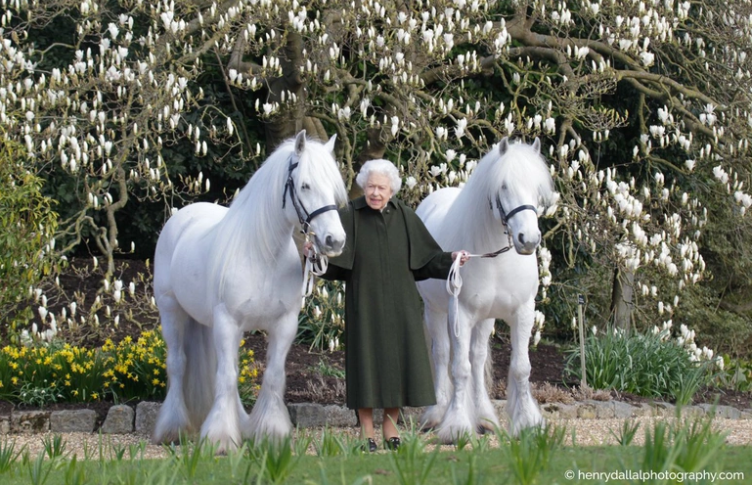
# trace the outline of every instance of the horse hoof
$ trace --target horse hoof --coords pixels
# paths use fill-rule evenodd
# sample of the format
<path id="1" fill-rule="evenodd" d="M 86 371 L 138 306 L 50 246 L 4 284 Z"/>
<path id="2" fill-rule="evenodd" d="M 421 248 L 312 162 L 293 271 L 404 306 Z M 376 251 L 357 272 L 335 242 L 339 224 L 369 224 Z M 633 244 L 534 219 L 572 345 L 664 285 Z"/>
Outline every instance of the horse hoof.
<path id="1" fill-rule="evenodd" d="M 436 425 L 431 423 L 427 423 L 423 425 L 422 425 L 420 429 L 421 433 L 430 433 L 436 430 Z"/>

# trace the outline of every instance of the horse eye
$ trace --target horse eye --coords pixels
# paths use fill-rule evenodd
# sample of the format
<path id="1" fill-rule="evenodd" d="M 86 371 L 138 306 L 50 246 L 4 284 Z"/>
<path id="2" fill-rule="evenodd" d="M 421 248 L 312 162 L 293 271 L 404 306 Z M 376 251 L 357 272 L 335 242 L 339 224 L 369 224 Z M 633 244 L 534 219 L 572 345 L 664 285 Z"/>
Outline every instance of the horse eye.
<path id="1" fill-rule="evenodd" d="M 507 184 L 503 183 L 501 189 L 503 190 L 507 190 Z"/>
<path id="2" fill-rule="evenodd" d="M 301 190 L 308 190 L 310 189 L 310 185 L 307 183 L 303 183 L 301 186 Z"/>

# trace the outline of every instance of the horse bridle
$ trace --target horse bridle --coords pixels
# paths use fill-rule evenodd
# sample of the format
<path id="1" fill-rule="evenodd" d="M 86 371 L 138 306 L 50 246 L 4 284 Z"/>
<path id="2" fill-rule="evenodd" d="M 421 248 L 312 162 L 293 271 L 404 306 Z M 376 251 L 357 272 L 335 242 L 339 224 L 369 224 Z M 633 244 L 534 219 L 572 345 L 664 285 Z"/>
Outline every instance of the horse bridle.
<path id="1" fill-rule="evenodd" d="M 286 208 L 286 201 L 288 190 L 290 195 L 290 199 L 295 210 L 301 226 L 301 231 L 305 238 L 306 244 L 310 241 L 310 236 L 315 234 L 310 231 L 310 223 L 317 216 L 325 212 L 332 210 L 337 210 L 337 206 L 332 204 L 324 206 L 309 213 L 298 196 L 292 176 L 293 170 L 298 167 L 299 162 L 293 163 L 293 156 L 291 155 L 289 160 L 288 169 L 288 174 L 283 195 L 283 201 L 282 208 Z M 319 254 L 315 244 L 312 245 L 310 253 L 306 259 L 303 278 L 303 286 L 302 290 L 303 300 L 312 294 L 314 283 L 314 275 L 319 276 L 323 275 L 326 271 L 328 266 L 328 259 L 324 254 Z"/>
<path id="2" fill-rule="evenodd" d="M 528 204 L 520 205 L 507 213 L 504 209 L 499 196 L 497 192 L 496 197 L 496 204 L 502 224 L 506 228 L 509 241 L 509 245 L 494 252 L 486 253 L 480 256 L 484 258 L 493 258 L 511 249 L 513 244 L 511 234 L 507 228 L 509 220 L 515 215 L 524 210 L 531 210 L 537 214 L 537 207 Z M 493 205 L 489 196 L 489 207 L 493 212 Z"/>
<path id="3" fill-rule="evenodd" d="M 508 213 L 504 209 L 499 196 L 497 193 L 496 198 L 496 205 L 503 225 L 507 226 L 508 221 L 515 215 L 520 212 L 526 210 L 531 210 L 537 214 L 537 207 L 528 204 L 522 205 L 515 208 Z M 492 211 L 493 207 L 489 197 L 489 206 Z"/>
<path id="4" fill-rule="evenodd" d="M 295 209 L 302 228 L 302 234 L 309 235 L 311 221 L 317 216 L 325 212 L 332 210 L 337 210 L 337 205 L 326 205 L 309 213 L 305 207 L 297 194 L 292 176 L 293 170 L 298 167 L 299 162 L 293 163 L 291 154 L 288 169 L 288 176 L 285 185 L 282 208 L 284 209 L 286 205 L 287 192 L 289 191 L 291 201 Z"/>

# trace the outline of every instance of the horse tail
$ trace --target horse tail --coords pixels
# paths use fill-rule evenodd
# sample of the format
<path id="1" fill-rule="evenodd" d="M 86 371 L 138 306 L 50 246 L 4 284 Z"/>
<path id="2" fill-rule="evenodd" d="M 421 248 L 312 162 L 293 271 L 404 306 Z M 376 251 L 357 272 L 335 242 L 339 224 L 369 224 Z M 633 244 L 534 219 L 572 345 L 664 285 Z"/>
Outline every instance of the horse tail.
<path id="1" fill-rule="evenodd" d="M 186 405 L 190 421 L 200 427 L 206 418 L 213 404 L 216 371 L 217 367 L 217 361 L 213 337 L 212 328 L 199 323 L 191 318 L 185 326 L 183 347 L 185 351 L 186 361 L 186 371 L 184 375 L 183 386 Z"/>

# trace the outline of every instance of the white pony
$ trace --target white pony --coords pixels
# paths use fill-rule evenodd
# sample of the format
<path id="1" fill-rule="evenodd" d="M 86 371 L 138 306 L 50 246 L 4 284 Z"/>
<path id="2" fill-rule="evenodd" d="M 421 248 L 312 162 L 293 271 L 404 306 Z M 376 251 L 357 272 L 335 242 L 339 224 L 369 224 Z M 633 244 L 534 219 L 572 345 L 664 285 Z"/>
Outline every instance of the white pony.
<path id="1" fill-rule="evenodd" d="M 293 427 L 283 401 L 286 357 L 296 333 L 302 294 L 303 279 L 300 256 L 292 237 L 293 230 L 300 227 L 314 235 L 314 247 L 327 256 L 340 255 L 345 243 L 345 234 L 336 209 L 347 201 L 346 189 L 333 155 L 335 136 L 325 144 L 306 139 L 304 130 L 293 139 L 284 142 L 255 173 L 228 208 L 209 203 L 194 203 L 180 210 L 168 220 L 158 240 L 154 264 L 154 291 L 167 350 L 168 393 L 159 413 L 153 437 L 155 443 L 176 441 L 180 433 L 200 431 L 201 437 L 217 444 L 217 453 L 238 447 L 243 438 L 255 439 L 265 437 L 276 439 L 289 435 Z M 237 388 L 239 344 L 244 331 L 263 328 L 268 334 L 267 362 L 258 399 L 249 416 L 243 409 Z"/>
<path id="2" fill-rule="evenodd" d="M 450 297 L 443 281 L 429 280 L 417 283 L 425 304 L 425 322 L 432 342 L 431 347 L 437 404 L 426 409 L 422 417 L 423 427 L 435 428 L 440 439 L 447 444 L 477 429 L 493 429 L 500 425 L 487 391 L 484 371 L 488 354 L 488 342 L 496 319 L 502 319 L 510 326 L 512 350 L 507 387 L 507 411 L 511 419 L 511 432 L 515 435 L 523 428 L 542 424 L 543 418 L 530 392 L 529 379 L 531 368 L 528 353 L 528 346 L 534 322 L 534 301 L 538 288 L 538 269 L 535 251 L 541 240 L 537 217 L 537 208 L 541 200 L 550 201 L 553 195 L 553 181 L 540 151 L 540 142 L 537 138 L 533 144 L 511 143 L 504 137 L 479 163 L 463 188 L 445 188 L 432 193 L 421 203 L 416 211 L 438 243 L 445 248 L 464 248 L 486 258 L 471 258 L 461 269 L 464 284 L 459 295 L 456 325 L 447 319 Z"/>

